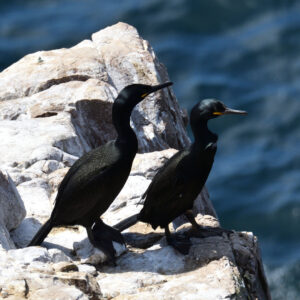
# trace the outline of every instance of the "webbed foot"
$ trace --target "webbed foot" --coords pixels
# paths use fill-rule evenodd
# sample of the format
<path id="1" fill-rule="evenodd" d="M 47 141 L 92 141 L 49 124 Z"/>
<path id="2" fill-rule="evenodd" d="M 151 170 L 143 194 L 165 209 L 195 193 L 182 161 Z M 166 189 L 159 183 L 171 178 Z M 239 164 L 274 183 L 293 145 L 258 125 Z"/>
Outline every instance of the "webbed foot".
<path id="1" fill-rule="evenodd" d="M 107 225 L 101 220 L 97 221 L 93 227 L 87 229 L 88 235 L 90 241 L 94 246 L 102 251 L 108 258 L 111 263 L 115 266 L 116 266 L 115 258 L 116 252 L 114 247 L 113 246 L 113 241 L 118 242 L 116 243 L 124 244 L 124 240 L 123 237 L 119 231 Z"/>
<path id="2" fill-rule="evenodd" d="M 189 238 L 189 237 L 182 235 L 177 234 L 173 234 L 171 235 L 168 224 L 165 228 L 165 231 L 166 239 L 169 245 L 170 245 L 179 252 L 184 255 L 187 255 L 192 244 Z"/>
<path id="3" fill-rule="evenodd" d="M 192 244 L 189 238 L 185 236 L 181 236 L 177 234 L 178 235 L 174 234 L 166 237 L 168 244 L 178 251 L 179 252 L 184 255 L 187 255 L 189 252 L 190 248 L 192 245 Z"/>

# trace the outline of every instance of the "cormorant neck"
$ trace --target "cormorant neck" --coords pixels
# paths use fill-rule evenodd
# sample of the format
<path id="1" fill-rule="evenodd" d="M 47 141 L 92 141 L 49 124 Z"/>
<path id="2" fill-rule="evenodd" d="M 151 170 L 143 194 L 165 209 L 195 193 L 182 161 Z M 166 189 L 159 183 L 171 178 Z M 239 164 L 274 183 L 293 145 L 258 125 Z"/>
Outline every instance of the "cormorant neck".
<path id="1" fill-rule="evenodd" d="M 197 122 L 193 123 L 191 123 L 191 125 L 193 133 L 195 139 L 194 144 L 204 148 L 210 143 L 212 142 L 216 142 L 218 137 L 217 135 L 210 131 L 207 125 L 208 120 L 198 120 Z"/>
<path id="2" fill-rule="evenodd" d="M 134 107 L 129 105 L 125 103 L 123 99 L 118 97 L 115 101 L 113 105 L 112 114 L 112 118 L 113 124 L 117 132 L 118 136 L 116 142 L 121 145 L 126 145 L 126 148 L 135 150 L 136 153 L 137 151 L 138 144 L 136 136 L 133 130 L 130 125 L 130 119 L 131 113 Z"/>

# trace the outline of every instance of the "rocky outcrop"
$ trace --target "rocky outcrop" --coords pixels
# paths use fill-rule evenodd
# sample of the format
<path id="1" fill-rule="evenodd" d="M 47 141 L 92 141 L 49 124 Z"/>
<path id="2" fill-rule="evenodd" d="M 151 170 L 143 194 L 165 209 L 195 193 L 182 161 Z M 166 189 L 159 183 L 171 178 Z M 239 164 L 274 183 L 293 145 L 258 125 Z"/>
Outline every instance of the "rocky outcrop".
<path id="1" fill-rule="evenodd" d="M 268 299 L 268 291 L 261 262 L 256 238 L 250 233 L 238 233 L 202 239 L 193 239 L 193 246 L 188 256 L 182 256 L 167 245 L 161 230 L 153 230 L 145 224 L 139 223 L 127 230 L 124 235 L 128 248 L 114 243 L 118 255 L 117 268 L 105 264 L 106 258 L 104 254 L 89 243 L 84 227 L 54 228 L 41 247 L 24 248 L 41 225 L 50 215 L 59 183 L 75 160 L 84 153 L 114 138 L 115 132 L 111 122 L 111 108 L 114 98 L 123 87 L 134 82 L 155 84 L 169 80 L 164 66 L 160 64 L 148 42 L 142 39 L 134 28 L 124 23 L 119 23 L 91 35 L 93 39 L 84 41 L 72 48 L 38 52 L 26 56 L 0 74 L 0 177 L 0 297 L 10 299 L 151 299 L 155 298 L 163 299 Z M 136 156 L 130 176 L 121 193 L 103 216 L 105 222 L 112 225 L 141 209 L 140 198 L 159 167 L 179 149 L 188 145 L 189 141 L 185 131 L 186 116 L 179 107 L 173 91 L 170 87 L 148 97 L 133 111 L 131 124 L 138 136 L 140 154 Z M 218 221 L 205 189 L 195 203 L 194 210 L 200 224 L 207 226 L 218 226 Z M 173 230 L 189 233 L 189 227 L 182 217 L 173 223 Z"/>

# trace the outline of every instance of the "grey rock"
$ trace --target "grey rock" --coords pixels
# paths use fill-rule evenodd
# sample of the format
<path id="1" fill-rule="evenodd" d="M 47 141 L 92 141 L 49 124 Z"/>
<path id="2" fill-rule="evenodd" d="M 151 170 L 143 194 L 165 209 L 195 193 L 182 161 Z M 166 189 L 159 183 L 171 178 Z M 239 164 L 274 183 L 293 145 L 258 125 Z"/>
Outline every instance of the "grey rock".
<path id="1" fill-rule="evenodd" d="M 93 275 L 93 276 L 97 276 L 97 271 L 95 267 L 95 266 L 87 264 L 79 264 L 78 267 L 79 272 L 87 273 Z"/>
<path id="2" fill-rule="evenodd" d="M 0 276 L 0 299 L 28 299 L 32 300 L 41 299 L 47 299 L 51 300 L 60 299 L 101 299 L 102 296 L 100 288 L 97 282 L 91 275 L 82 273 L 75 271 L 65 272 L 55 271 L 58 266 L 53 265 L 53 268 L 41 268 L 45 263 L 35 268 L 25 267 L 21 270 L 17 270 L 16 264 L 8 266 L 15 272 L 9 272 L 9 269 L 5 269 L 6 276 Z"/>
<path id="3" fill-rule="evenodd" d="M 7 250 L 16 248 L 14 244 L 10 237 L 9 231 L 15 229 L 21 222 L 25 216 L 26 212 L 23 202 L 12 180 L 9 175 L 4 173 L 0 169 L 0 248 Z"/>
<path id="4" fill-rule="evenodd" d="M 33 293 L 32 294 L 29 299 L 44 299 L 55 300 L 59 299 L 70 300 L 87 300 L 90 298 L 86 295 L 81 291 L 75 287 L 73 286 L 67 286 L 61 287 L 60 285 L 59 289 L 55 286 L 51 286 L 46 288 L 37 290 Z"/>
<path id="5" fill-rule="evenodd" d="M 51 262 L 55 263 L 62 262 L 67 262 L 71 261 L 70 257 L 69 257 L 62 251 L 58 249 L 49 249 L 48 251 L 51 261 Z"/>
<path id="6" fill-rule="evenodd" d="M 51 262 L 51 257 L 46 249 L 42 247 L 26 247 L 28 248 L 8 250 L 8 259 L 10 259 L 21 264 L 29 264 L 32 262 L 37 261 L 45 263 L 50 262 Z"/>
<path id="7" fill-rule="evenodd" d="M 18 190 L 24 202 L 27 213 L 27 217 L 34 217 L 42 222 L 49 216 L 52 210 L 51 204 L 49 200 L 50 194 L 50 188 L 45 180 L 37 178 L 30 181 L 26 181 L 18 186 Z"/>
<path id="8" fill-rule="evenodd" d="M 25 216 L 26 213 L 23 202 L 14 184 L 9 175 L 4 173 L 0 170 L 0 223 L 6 226 L 7 230 L 11 230 L 16 228 L 21 222 Z"/>
<path id="9" fill-rule="evenodd" d="M 7 229 L 6 226 L 0 223 L 0 249 L 6 249 L 4 250 L 14 249 L 15 247 L 15 245 L 10 236 L 10 234 Z"/>
<path id="10" fill-rule="evenodd" d="M 41 223 L 36 219 L 31 217 L 27 217 L 29 218 L 25 218 L 21 223 L 20 226 L 11 232 L 11 238 L 17 247 L 18 247 L 22 248 L 27 246 L 31 240 L 34 232 L 37 232 L 41 225 Z"/>

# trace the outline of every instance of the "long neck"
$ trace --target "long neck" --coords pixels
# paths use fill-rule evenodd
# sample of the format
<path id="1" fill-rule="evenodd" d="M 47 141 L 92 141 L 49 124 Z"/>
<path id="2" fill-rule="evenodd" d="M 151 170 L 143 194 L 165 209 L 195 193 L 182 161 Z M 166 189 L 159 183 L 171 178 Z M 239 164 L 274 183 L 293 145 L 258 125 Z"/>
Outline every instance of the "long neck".
<path id="1" fill-rule="evenodd" d="M 216 142 L 218 137 L 217 135 L 210 131 L 207 125 L 207 120 L 199 120 L 196 122 L 192 122 L 191 125 L 194 137 L 195 138 L 194 145 L 198 147 L 205 148 L 208 144 L 212 142 Z"/>
<path id="2" fill-rule="evenodd" d="M 112 118 L 113 124 L 117 132 L 118 136 L 116 141 L 118 145 L 125 146 L 127 150 L 129 150 L 137 152 L 138 143 L 137 140 L 136 136 L 130 125 L 130 119 L 131 113 L 134 107 L 131 107 L 123 103 L 122 99 L 117 98 L 114 103 L 112 113 Z"/>

